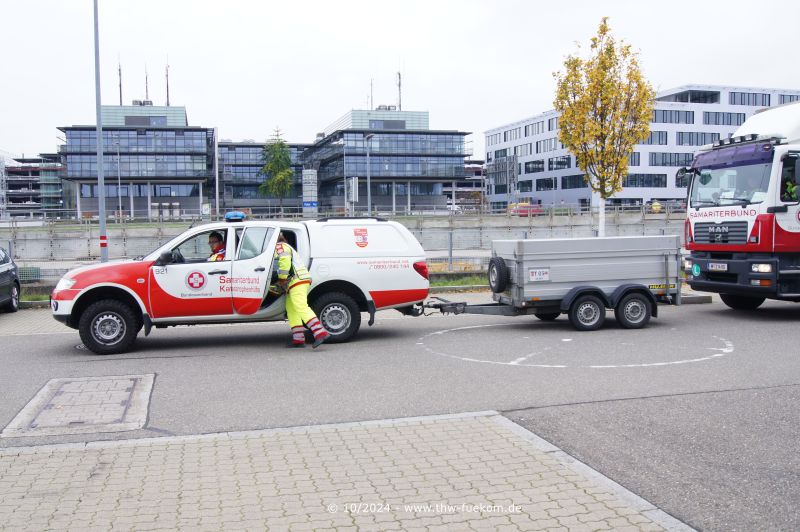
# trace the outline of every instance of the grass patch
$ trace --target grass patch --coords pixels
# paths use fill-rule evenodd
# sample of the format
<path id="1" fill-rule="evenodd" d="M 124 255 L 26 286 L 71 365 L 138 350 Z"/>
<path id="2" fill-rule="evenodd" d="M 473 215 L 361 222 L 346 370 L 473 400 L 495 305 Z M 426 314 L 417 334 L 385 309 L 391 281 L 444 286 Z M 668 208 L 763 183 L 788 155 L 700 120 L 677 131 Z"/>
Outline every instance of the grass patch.
<path id="1" fill-rule="evenodd" d="M 20 294 L 20 301 L 49 301 L 49 295 L 41 294 L 25 294 L 24 292 Z"/>
<path id="2" fill-rule="evenodd" d="M 449 286 L 485 285 L 489 286 L 485 275 L 475 275 L 473 276 L 467 276 L 456 279 L 450 279 L 434 280 L 430 282 L 430 286 L 438 287 Z"/>

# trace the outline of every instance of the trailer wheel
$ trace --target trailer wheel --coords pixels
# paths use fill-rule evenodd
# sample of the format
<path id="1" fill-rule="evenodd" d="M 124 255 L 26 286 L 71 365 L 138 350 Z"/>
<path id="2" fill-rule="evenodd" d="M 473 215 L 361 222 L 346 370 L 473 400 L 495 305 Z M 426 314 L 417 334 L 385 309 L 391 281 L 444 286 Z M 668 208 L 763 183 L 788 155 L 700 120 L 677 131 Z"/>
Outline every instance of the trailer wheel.
<path id="1" fill-rule="evenodd" d="M 766 299 L 762 297 L 756 297 L 742 296 L 730 294 L 720 294 L 720 297 L 725 304 L 729 307 L 736 310 L 756 310 Z"/>
<path id="2" fill-rule="evenodd" d="M 540 320 L 545 321 L 554 321 L 560 316 L 561 312 L 537 312 L 533 314 Z"/>
<path id="3" fill-rule="evenodd" d="M 509 275 L 508 268 L 503 258 L 499 257 L 492 257 L 489 262 L 488 271 L 488 279 L 491 290 L 495 293 L 501 293 L 508 287 Z"/>
<path id="4" fill-rule="evenodd" d="M 599 298 L 593 295 L 584 295 L 577 298 L 572 304 L 569 310 L 569 319 L 572 325 L 579 331 L 589 331 L 601 328 L 605 320 L 605 306 Z"/>
<path id="5" fill-rule="evenodd" d="M 638 292 L 634 292 L 627 295 L 622 298 L 615 309 L 615 316 L 617 321 L 623 328 L 630 329 L 635 329 L 644 327 L 649 321 L 651 317 L 651 303 L 646 296 Z"/>

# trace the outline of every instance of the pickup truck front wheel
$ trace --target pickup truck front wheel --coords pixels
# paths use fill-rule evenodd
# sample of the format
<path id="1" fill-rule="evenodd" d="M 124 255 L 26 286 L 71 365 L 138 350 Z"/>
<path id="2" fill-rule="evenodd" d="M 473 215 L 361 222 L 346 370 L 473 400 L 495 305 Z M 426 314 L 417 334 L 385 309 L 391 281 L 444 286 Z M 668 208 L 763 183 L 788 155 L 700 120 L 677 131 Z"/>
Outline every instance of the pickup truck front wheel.
<path id="1" fill-rule="evenodd" d="M 346 294 L 338 292 L 329 292 L 321 295 L 314 300 L 311 306 L 325 328 L 331 336 L 326 342 L 331 343 L 340 343 L 349 341 L 357 332 L 360 327 L 361 317 L 359 308 L 353 298 Z"/>
<path id="2" fill-rule="evenodd" d="M 133 311 L 128 305 L 117 300 L 105 299 L 91 304 L 82 314 L 79 321 L 79 332 L 83 344 L 94 353 L 102 355 L 123 353 L 133 345 L 140 327 Z"/>

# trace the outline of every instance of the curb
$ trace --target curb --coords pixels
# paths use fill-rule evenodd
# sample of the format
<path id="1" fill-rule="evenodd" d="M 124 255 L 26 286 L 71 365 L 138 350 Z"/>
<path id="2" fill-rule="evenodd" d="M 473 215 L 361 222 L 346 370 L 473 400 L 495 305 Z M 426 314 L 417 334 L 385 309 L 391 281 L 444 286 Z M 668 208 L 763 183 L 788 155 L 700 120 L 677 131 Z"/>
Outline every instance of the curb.
<path id="1" fill-rule="evenodd" d="M 20 309 L 42 309 L 50 307 L 50 301 L 20 301 L 19 306 Z"/>

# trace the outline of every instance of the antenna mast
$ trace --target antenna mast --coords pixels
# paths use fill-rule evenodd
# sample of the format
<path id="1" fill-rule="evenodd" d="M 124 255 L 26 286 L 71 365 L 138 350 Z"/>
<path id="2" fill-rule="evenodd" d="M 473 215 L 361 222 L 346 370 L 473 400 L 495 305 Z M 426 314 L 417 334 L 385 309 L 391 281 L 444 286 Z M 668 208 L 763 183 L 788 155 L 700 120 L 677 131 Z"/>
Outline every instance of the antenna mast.
<path id="1" fill-rule="evenodd" d="M 119 88 L 119 105 L 122 106 L 123 104 L 122 83 L 121 63 L 118 55 L 118 66 Z"/>
<path id="2" fill-rule="evenodd" d="M 374 109 L 374 105 L 373 84 L 373 80 L 371 77 L 370 82 L 370 93 L 369 106 L 369 110 L 373 110 Z"/>
<path id="3" fill-rule="evenodd" d="M 169 66 L 167 62 L 166 69 L 166 107 L 170 106 L 169 93 Z"/>
<path id="4" fill-rule="evenodd" d="M 397 71 L 397 75 L 398 97 L 398 111 L 402 111 L 402 100 L 401 79 L 401 73 Z"/>
<path id="5" fill-rule="evenodd" d="M 149 94 L 148 79 L 148 75 L 147 68 L 145 65 L 145 90 L 146 88 L 145 100 L 149 100 Z"/>

